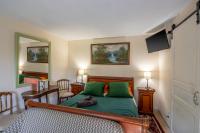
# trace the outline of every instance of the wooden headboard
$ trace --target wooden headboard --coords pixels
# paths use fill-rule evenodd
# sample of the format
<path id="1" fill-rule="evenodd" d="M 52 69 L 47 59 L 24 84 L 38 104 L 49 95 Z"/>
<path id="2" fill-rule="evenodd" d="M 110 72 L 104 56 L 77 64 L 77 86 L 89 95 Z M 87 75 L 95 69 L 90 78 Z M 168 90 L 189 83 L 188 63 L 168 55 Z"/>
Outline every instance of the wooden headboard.
<path id="1" fill-rule="evenodd" d="M 134 78 L 132 77 L 117 77 L 103 76 L 88 76 L 87 81 L 89 82 L 93 81 L 100 82 L 105 82 L 105 84 L 108 84 L 110 82 L 129 82 L 129 85 L 131 88 L 134 96 Z"/>
<path id="2" fill-rule="evenodd" d="M 48 79 L 48 73 L 40 72 L 27 71 L 23 71 L 22 74 L 30 76 L 41 77 L 47 79 Z"/>

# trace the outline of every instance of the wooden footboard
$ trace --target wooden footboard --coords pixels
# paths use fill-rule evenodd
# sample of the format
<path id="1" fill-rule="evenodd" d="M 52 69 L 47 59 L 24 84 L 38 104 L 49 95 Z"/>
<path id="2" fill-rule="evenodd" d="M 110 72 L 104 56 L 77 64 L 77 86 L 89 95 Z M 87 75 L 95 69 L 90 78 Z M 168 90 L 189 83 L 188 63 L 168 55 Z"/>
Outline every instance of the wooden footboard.
<path id="1" fill-rule="evenodd" d="M 82 109 L 69 107 L 57 105 L 47 104 L 48 103 L 43 103 L 35 102 L 30 100 L 26 103 L 29 108 L 33 107 L 40 108 L 45 108 L 58 111 L 71 113 L 81 115 L 91 116 L 114 121 L 118 122 L 122 127 L 124 131 L 124 133 L 146 133 L 149 126 L 149 120 L 146 118 L 138 118 L 126 117 L 118 115 L 111 114 L 109 113 L 97 112 L 95 111 Z"/>

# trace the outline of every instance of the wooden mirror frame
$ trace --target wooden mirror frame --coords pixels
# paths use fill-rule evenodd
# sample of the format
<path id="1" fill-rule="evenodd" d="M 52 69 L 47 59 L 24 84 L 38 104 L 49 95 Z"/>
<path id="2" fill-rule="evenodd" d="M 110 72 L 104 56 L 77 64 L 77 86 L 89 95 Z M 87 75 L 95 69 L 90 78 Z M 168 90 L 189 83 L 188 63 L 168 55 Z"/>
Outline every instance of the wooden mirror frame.
<path id="1" fill-rule="evenodd" d="M 16 68 L 15 67 L 16 75 L 16 88 L 19 88 L 25 86 L 29 86 L 26 84 L 19 84 L 19 38 L 22 37 L 30 39 L 35 40 L 42 42 L 44 42 L 48 44 L 49 49 L 48 52 L 49 50 L 48 57 L 48 80 L 50 80 L 51 76 L 51 72 L 50 74 L 51 70 L 51 42 L 45 39 L 39 38 L 40 37 L 35 37 L 30 35 L 22 34 L 24 33 L 15 32 L 15 58 L 16 56 L 15 60 Z"/>

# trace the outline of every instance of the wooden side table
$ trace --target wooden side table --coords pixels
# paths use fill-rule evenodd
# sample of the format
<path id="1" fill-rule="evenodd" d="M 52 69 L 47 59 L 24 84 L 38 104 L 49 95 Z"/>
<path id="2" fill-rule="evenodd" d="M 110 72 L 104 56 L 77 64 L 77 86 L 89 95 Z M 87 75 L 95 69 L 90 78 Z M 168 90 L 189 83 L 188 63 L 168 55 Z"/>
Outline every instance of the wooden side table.
<path id="1" fill-rule="evenodd" d="M 84 90 L 84 84 L 82 83 L 73 83 L 72 82 L 71 87 L 72 94 L 73 92 L 75 96 L 76 95 L 82 91 Z"/>
<path id="2" fill-rule="evenodd" d="M 57 92 L 58 98 L 58 104 L 59 102 L 59 87 L 55 86 L 49 86 L 48 88 L 37 92 L 38 91 L 31 91 L 33 90 L 27 91 L 21 94 L 24 100 L 25 108 L 26 109 L 27 109 L 26 102 L 27 100 L 32 99 L 38 98 L 39 100 L 39 102 L 41 102 L 41 98 L 42 96 L 46 96 L 46 101 L 48 104 L 48 94 L 55 92 Z"/>
<path id="3" fill-rule="evenodd" d="M 149 88 L 150 89 L 142 88 L 138 88 L 138 99 L 139 97 L 138 102 L 138 110 L 140 114 L 147 114 L 152 115 L 153 113 L 153 95 L 155 91 L 155 89 Z"/>

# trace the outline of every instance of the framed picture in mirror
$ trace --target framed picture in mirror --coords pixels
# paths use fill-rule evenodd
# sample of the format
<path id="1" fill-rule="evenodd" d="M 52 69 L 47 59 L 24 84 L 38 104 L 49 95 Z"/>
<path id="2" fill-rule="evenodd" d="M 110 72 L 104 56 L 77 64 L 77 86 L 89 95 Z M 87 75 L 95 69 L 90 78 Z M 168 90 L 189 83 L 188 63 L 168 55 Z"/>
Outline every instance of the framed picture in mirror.
<path id="1" fill-rule="evenodd" d="M 27 62 L 34 63 L 48 63 L 48 46 L 39 46 L 35 47 L 27 47 Z"/>

